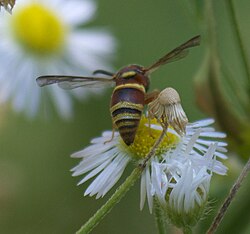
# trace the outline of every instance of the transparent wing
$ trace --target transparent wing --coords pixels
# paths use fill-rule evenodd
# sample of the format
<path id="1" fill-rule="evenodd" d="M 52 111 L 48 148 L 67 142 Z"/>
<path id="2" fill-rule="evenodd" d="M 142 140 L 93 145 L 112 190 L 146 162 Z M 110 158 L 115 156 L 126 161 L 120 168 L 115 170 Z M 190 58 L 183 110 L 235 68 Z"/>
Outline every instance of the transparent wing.
<path id="1" fill-rule="evenodd" d="M 70 76 L 41 76 L 36 79 L 38 85 L 41 87 L 53 84 L 58 84 L 59 87 L 65 89 L 72 89 L 76 88 L 81 87 L 98 88 L 108 86 L 112 86 L 116 83 L 114 78 L 106 78 L 90 77 Z"/>
<path id="2" fill-rule="evenodd" d="M 148 73 L 149 73 L 155 70 L 162 65 L 184 58 L 188 53 L 188 48 L 194 47 L 199 45 L 200 43 L 200 37 L 199 35 L 192 38 L 186 42 L 182 44 L 162 57 L 149 67 L 144 69 Z"/>

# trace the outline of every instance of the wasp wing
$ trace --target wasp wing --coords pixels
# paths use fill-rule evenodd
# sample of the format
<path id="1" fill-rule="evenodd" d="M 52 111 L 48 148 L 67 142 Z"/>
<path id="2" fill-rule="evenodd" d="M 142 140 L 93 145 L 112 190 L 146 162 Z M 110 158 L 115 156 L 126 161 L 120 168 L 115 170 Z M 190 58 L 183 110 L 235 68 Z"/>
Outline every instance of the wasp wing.
<path id="1" fill-rule="evenodd" d="M 165 55 L 149 67 L 147 68 L 145 68 L 146 73 L 150 73 L 158 68 L 162 65 L 184 58 L 188 53 L 188 48 L 194 47 L 199 45 L 200 43 L 200 37 L 199 35 L 192 38 L 186 42 L 182 44 L 176 48 Z"/>
<path id="2" fill-rule="evenodd" d="M 114 84 L 115 79 L 113 78 L 105 78 L 91 77 L 71 76 L 41 76 L 36 79 L 38 85 L 41 87 L 53 84 L 58 84 L 59 87 L 65 89 L 72 89 L 76 88 L 81 87 L 98 88 L 108 86 L 113 86 Z"/>

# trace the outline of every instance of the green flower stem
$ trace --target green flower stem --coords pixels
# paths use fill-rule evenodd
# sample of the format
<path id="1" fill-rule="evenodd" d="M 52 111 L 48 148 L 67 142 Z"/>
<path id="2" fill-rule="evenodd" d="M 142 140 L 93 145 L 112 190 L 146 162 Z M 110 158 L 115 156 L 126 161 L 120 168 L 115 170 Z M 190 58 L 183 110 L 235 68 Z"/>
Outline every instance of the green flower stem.
<path id="1" fill-rule="evenodd" d="M 245 69 L 245 70 L 249 84 L 250 84 L 250 69 L 247 57 L 247 51 L 245 47 L 244 49 L 244 45 L 242 40 L 237 22 L 236 16 L 232 0 L 229 0 L 224 2 L 228 5 L 228 10 L 232 25 L 232 30 L 233 28 L 236 37 L 237 43 L 239 47 L 239 51 L 241 55 L 240 58 L 242 59 L 242 63 Z"/>
<path id="2" fill-rule="evenodd" d="M 79 234 L 86 234 L 90 232 L 112 209 L 125 195 L 134 184 L 136 181 L 140 176 L 142 172 L 142 168 L 136 167 L 131 174 L 125 181 L 115 192 L 107 202 L 84 224 L 76 233 Z"/>
<path id="3" fill-rule="evenodd" d="M 217 229 L 219 225 L 224 217 L 229 206 L 233 200 L 236 195 L 238 191 L 241 186 L 242 182 L 248 174 L 250 170 L 250 159 L 249 159 L 242 171 L 237 180 L 231 189 L 229 193 L 229 194 L 225 200 L 218 213 L 214 219 L 213 222 L 207 232 L 207 234 L 214 234 Z"/>
<path id="4" fill-rule="evenodd" d="M 86 234 L 90 232 L 112 209 L 125 195 L 134 184 L 139 177 L 146 166 L 147 163 L 150 158 L 154 155 L 157 148 L 161 142 L 163 138 L 166 133 L 167 129 L 164 128 L 160 136 L 157 140 L 148 154 L 145 158 L 143 162 L 136 167 L 131 174 L 125 181 L 115 192 L 107 202 L 89 219 L 76 233 L 79 234 Z"/>
<path id="5" fill-rule="evenodd" d="M 159 234 L 164 234 L 168 233 L 166 231 L 166 217 L 162 208 L 161 207 L 157 198 L 154 198 L 154 212 L 156 224 L 158 231 Z"/>

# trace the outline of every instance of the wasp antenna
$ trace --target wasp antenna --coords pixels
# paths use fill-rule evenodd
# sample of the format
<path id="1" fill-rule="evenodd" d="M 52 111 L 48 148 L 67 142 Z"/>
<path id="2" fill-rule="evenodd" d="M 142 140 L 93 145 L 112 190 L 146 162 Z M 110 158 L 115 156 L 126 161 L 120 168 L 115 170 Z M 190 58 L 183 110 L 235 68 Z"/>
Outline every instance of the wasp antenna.
<path id="1" fill-rule="evenodd" d="M 103 74 L 109 76 L 114 76 L 114 73 L 107 71 L 99 69 L 97 71 L 96 69 L 93 73 L 93 75 L 99 74 Z"/>

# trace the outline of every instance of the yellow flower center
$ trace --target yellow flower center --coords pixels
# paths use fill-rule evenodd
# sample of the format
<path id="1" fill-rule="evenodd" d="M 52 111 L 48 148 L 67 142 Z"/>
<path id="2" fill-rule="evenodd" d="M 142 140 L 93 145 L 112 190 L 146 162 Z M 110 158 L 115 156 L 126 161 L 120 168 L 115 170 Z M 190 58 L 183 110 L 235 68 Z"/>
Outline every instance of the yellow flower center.
<path id="1" fill-rule="evenodd" d="M 65 27 L 55 14 L 48 9 L 38 3 L 34 3 L 19 10 L 13 14 L 12 19 L 12 25 L 13 33 L 17 41 L 24 46 L 27 51 L 40 55 L 49 54 L 56 52 L 60 50 L 63 44 L 65 36 Z"/>
<path id="2" fill-rule="evenodd" d="M 143 116 L 140 122 L 140 124 L 138 128 L 134 142 L 129 146 L 125 145 L 121 139 L 124 148 L 130 153 L 129 156 L 132 152 L 133 157 L 137 160 L 145 158 L 151 149 L 155 142 L 160 136 L 162 131 L 160 130 L 153 129 L 147 126 L 148 120 L 147 118 Z M 159 156 L 166 152 L 168 150 L 176 145 L 179 141 L 179 137 L 171 133 L 167 133 L 158 147 L 155 155 Z M 149 122 L 152 124 L 157 124 L 157 123 L 156 119 L 154 119 Z"/>

